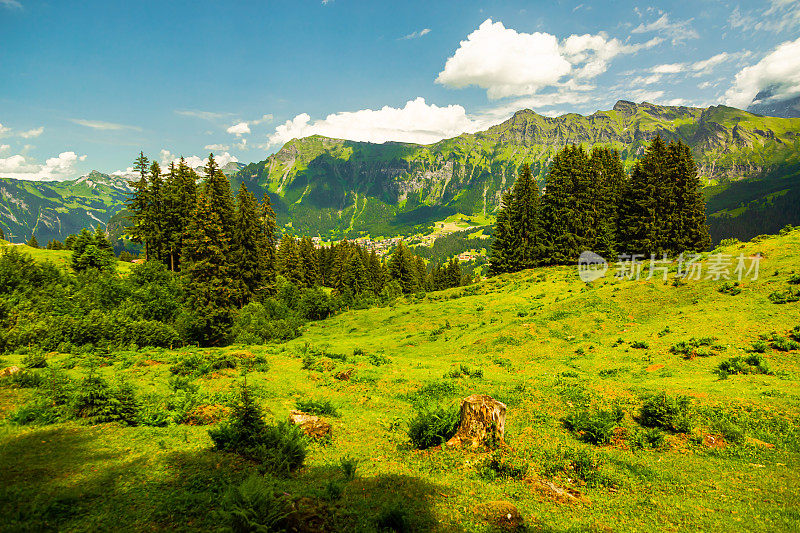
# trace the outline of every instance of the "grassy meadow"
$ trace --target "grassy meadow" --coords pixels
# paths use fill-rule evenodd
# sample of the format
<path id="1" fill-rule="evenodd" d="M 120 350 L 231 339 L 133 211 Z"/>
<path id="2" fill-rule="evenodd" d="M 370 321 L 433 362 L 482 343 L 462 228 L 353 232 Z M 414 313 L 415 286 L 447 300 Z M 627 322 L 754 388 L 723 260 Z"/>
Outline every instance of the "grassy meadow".
<path id="1" fill-rule="evenodd" d="M 0 379 L 0 531 L 210 530 L 221 526 L 216 513 L 225 490 L 258 470 L 239 456 L 214 451 L 207 430 L 226 416 L 245 374 L 268 420 L 285 420 L 300 400 L 330 401 L 337 415 L 322 416 L 333 426 L 332 438 L 310 444 L 306 465 L 288 477 L 269 479 L 293 509 L 291 521 L 299 531 L 493 531 L 480 505 L 505 500 L 518 508 L 529 531 L 797 531 L 800 525 L 800 353 L 790 340 L 800 324 L 800 302 L 773 303 L 769 295 L 793 290 L 800 268 L 800 229 L 790 233 L 722 247 L 714 252 L 762 256 L 759 279 L 724 285 L 725 280 L 617 280 L 610 274 L 588 285 L 579 280 L 575 266 L 544 268 L 485 280 L 471 286 L 401 298 L 390 306 L 349 312 L 305 326 L 302 336 L 285 344 L 217 348 L 147 349 L 109 353 L 47 354 L 47 367 L 79 379 L 93 372 L 132 384 L 150 418 L 170 415 L 164 427 L 68 422 L 44 425 L 14 423 L 21 408 L 35 401 L 38 390 L 7 378 Z M 487 394 L 507 404 L 506 445 L 491 449 L 412 448 L 406 430 L 417 406 L 454 406 L 469 394 Z M 687 426 L 681 431 L 643 428 L 639 414 L 647 395 L 688 396 Z M 585 430 L 568 429 L 580 413 L 613 412 L 617 415 L 608 443 L 592 444 Z M 24 364 L 26 353 L 1 355 L 0 368 Z M 350 380 L 336 379 L 335 373 L 354 368 Z M 358 465 L 354 476 L 346 474 L 343 463 Z"/>

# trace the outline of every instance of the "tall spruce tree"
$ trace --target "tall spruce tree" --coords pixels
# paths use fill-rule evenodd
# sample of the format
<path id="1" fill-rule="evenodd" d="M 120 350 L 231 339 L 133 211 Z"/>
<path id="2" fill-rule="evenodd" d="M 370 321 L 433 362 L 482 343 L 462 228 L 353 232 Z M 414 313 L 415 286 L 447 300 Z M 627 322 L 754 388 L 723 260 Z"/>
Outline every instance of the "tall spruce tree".
<path id="1" fill-rule="evenodd" d="M 264 286 L 266 264 L 265 257 L 269 244 L 257 201 L 243 182 L 237 195 L 237 206 L 233 231 L 232 260 L 235 292 L 238 305 L 242 307 L 260 293 Z"/>
<path id="2" fill-rule="evenodd" d="M 510 206 L 508 220 L 511 235 L 510 246 L 506 253 L 511 271 L 517 271 L 532 268 L 538 263 L 543 253 L 543 238 L 540 217 L 540 193 L 538 185 L 532 175 L 529 165 L 523 164 L 514 186 L 514 192 L 510 200 Z"/>
<path id="3" fill-rule="evenodd" d="M 513 203 L 513 189 L 503 194 L 503 195 L 493 232 L 493 240 L 491 246 L 491 251 L 488 268 L 489 275 L 493 276 L 512 271 L 511 260 L 513 241 L 513 236 L 510 224 L 509 215 L 510 207 Z"/>
<path id="4" fill-rule="evenodd" d="M 388 276 L 399 283 L 403 292 L 407 294 L 413 292 L 417 289 L 418 279 L 417 265 L 408 247 L 401 240 L 392 254 L 387 264 Z"/>
<path id="5" fill-rule="evenodd" d="M 281 239 L 277 252 L 276 263 L 276 269 L 277 273 L 298 287 L 303 286 L 305 277 L 302 268 L 297 241 L 292 235 L 284 234 Z"/>
<path id="6" fill-rule="evenodd" d="M 234 315 L 234 293 L 230 285 L 231 269 L 228 261 L 229 253 L 229 238 L 225 232 L 218 214 L 213 210 L 209 198 L 200 194 L 195 210 L 187 228 L 184 241 L 182 274 L 186 293 L 186 306 L 191 314 L 186 326 L 188 338 L 204 346 L 218 346 L 224 344 L 229 337 Z"/>
<path id="7" fill-rule="evenodd" d="M 689 147 L 681 141 L 677 140 L 670 143 L 667 149 L 667 170 L 669 178 L 673 185 L 672 190 L 674 194 L 674 212 L 670 214 L 665 222 L 669 225 L 667 249 L 673 254 L 677 254 L 687 251 L 701 251 L 706 249 L 711 245 L 711 240 L 706 222 L 705 209 L 705 201 L 701 191 L 702 185 Z"/>
<path id="8" fill-rule="evenodd" d="M 149 168 L 147 204 L 144 220 L 145 234 L 151 258 L 166 263 L 168 259 L 167 237 L 165 233 L 165 210 L 163 192 L 163 181 L 160 166 L 153 160 Z"/>
<path id="9" fill-rule="evenodd" d="M 593 200 L 596 195 L 589 158 L 582 147 L 573 145 L 566 147 L 556 154 L 548 173 L 546 191 L 542 201 L 542 223 L 547 239 L 545 262 L 552 264 L 566 264 L 577 260 L 581 252 L 590 248 L 597 240 L 597 225 L 601 215 Z"/>
<path id="10" fill-rule="evenodd" d="M 213 154 L 209 154 L 208 161 L 204 168 L 205 175 L 204 188 L 204 193 L 207 197 L 212 210 L 215 212 L 220 219 L 223 229 L 230 236 L 233 230 L 235 213 L 235 204 L 229 180 L 221 170 L 214 159 Z"/>
<path id="11" fill-rule="evenodd" d="M 149 198 L 149 186 L 148 182 L 149 170 L 149 159 L 141 152 L 134 162 L 133 170 L 139 174 L 139 179 L 128 183 L 133 191 L 126 201 L 126 206 L 131 214 L 130 219 L 131 225 L 125 229 L 133 242 L 143 244 L 145 255 L 145 260 L 149 259 L 148 232 Z"/>
<path id="12" fill-rule="evenodd" d="M 264 283 L 267 290 L 271 291 L 275 284 L 276 272 L 276 259 L 278 236 L 276 214 L 272 207 L 269 196 L 266 193 L 262 199 L 261 208 L 261 223 L 264 233 L 265 238 L 264 263 Z"/>
<path id="13" fill-rule="evenodd" d="M 591 243 L 589 249 L 607 258 L 616 256 L 617 244 L 618 208 L 626 176 L 618 151 L 603 147 L 594 147 L 591 153 L 590 158 L 593 175 L 592 178 L 596 184 L 593 188 L 594 195 L 591 200 L 595 205 L 594 209 L 598 217 L 595 241 Z"/>
<path id="14" fill-rule="evenodd" d="M 320 283 L 320 279 L 319 258 L 315 247 L 312 241 L 309 237 L 303 237 L 299 242 L 298 250 L 303 278 L 303 286 L 308 287 L 314 287 Z"/>

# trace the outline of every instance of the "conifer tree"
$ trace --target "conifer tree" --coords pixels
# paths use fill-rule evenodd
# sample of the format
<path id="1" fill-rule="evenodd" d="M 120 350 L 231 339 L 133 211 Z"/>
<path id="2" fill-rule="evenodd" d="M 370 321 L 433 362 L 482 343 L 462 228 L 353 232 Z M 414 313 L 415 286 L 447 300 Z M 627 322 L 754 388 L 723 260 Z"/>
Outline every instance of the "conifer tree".
<path id="1" fill-rule="evenodd" d="M 399 283 L 404 293 L 408 294 L 416 290 L 417 286 L 418 278 L 417 266 L 411 253 L 401 240 L 397 247 L 391 256 L 387 264 L 389 277 Z"/>
<path id="2" fill-rule="evenodd" d="M 383 289 L 385 282 L 385 271 L 384 266 L 374 250 L 372 250 L 368 258 L 368 264 L 367 268 L 369 276 L 371 290 L 374 294 L 379 295 Z"/>
<path id="3" fill-rule="evenodd" d="M 182 275 L 187 296 L 186 306 L 191 315 L 186 327 L 189 338 L 203 346 L 218 346 L 223 344 L 229 336 L 233 320 L 233 292 L 230 286 L 229 238 L 223 229 L 219 216 L 212 208 L 209 198 L 200 194 L 195 210 L 187 228 L 184 240 Z"/>
<path id="4" fill-rule="evenodd" d="M 303 286 L 308 287 L 314 287 L 320 283 L 319 260 L 312 240 L 308 237 L 303 237 L 299 243 L 298 250 L 300 261 L 300 266 L 303 277 Z"/>
<path id="5" fill-rule="evenodd" d="M 592 150 L 590 158 L 593 174 L 592 178 L 596 183 L 591 200 L 594 204 L 594 209 L 598 214 L 597 231 L 594 243 L 590 243 L 590 250 L 595 252 L 606 258 L 610 258 L 616 256 L 617 241 L 618 209 L 623 188 L 626 180 L 626 176 L 622 162 L 617 151 L 610 148 L 596 147 Z"/>
<path id="6" fill-rule="evenodd" d="M 41 247 L 40 246 L 37 239 L 36 239 L 35 235 L 32 235 L 30 239 L 26 243 L 29 247 L 37 249 Z"/>
<path id="7" fill-rule="evenodd" d="M 231 189 L 230 182 L 227 177 L 222 173 L 213 157 L 213 154 L 209 154 L 208 162 L 204 168 L 205 176 L 204 189 L 204 193 L 207 197 L 212 210 L 215 212 L 220 219 L 224 231 L 231 236 L 234 223 L 235 209 L 235 204 Z"/>
<path id="8" fill-rule="evenodd" d="M 701 251 L 706 249 L 710 246 L 711 242 L 705 215 L 705 201 L 701 191 L 701 185 L 696 166 L 692 157 L 690 148 L 681 141 L 677 140 L 670 143 L 667 149 L 668 179 L 673 183 L 674 201 L 674 211 L 665 221 L 669 226 L 667 248 L 674 254 L 690 251 Z"/>
<path id="9" fill-rule="evenodd" d="M 296 239 L 290 235 L 284 234 L 281 239 L 277 252 L 276 263 L 276 269 L 277 273 L 298 287 L 303 285 L 304 279 L 304 274 L 302 271 L 302 264 L 300 259 L 298 247 Z"/>
<path id="10" fill-rule="evenodd" d="M 149 259 L 148 232 L 148 225 L 149 189 L 148 185 L 149 167 L 149 159 L 141 152 L 135 161 L 133 167 L 135 172 L 139 173 L 139 179 L 129 183 L 133 192 L 126 202 L 126 206 L 131 214 L 131 225 L 126 229 L 132 241 L 144 245 L 145 260 Z"/>
<path id="11" fill-rule="evenodd" d="M 237 206 L 233 231 L 232 261 L 236 296 L 239 306 L 242 307 L 259 293 L 263 287 L 266 267 L 265 256 L 268 247 L 267 236 L 262 223 L 259 204 L 243 182 L 237 195 Z"/>
<path id="12" fill-rule="evenodd" d="M 108 240 L 104 231 L 98 226 L 94 233 L 85 228 L 75 237 L 72 248 L 72 253 L 70 259 L 70 265 L 75 272 L 81 272 L 88 269 L 107 270 L 113 269 L 116 259 L 111 244 Z"/>
<path id="13" fill-rule="evenodd" d="M 496 218 L 496 222 L 494 228 L 488 270 L 489 275 L 493 276 L 512 271 L 510 261 L 510 257 L 512 249 L 512 232 L 510 227 L 509 214 L 510 206 L 513 202 L 513 190 L 505 193 L 502 199 L 500 209 Z"/>
<path id="14" fill-rule="evenodd" d="M 164 231 L 164 221 L 165 216 L 163 196 L 163 181 L 159 164 L 153 160 L 149 168 L 147 201 L 146 210 L 144 216 L 145 238 L 148 243 L 151 259 L 155 259 L 166 263 L 167 259 L 167 249 Z"/>
<path id="15" fill-rule="evenodd" d="M 514 194 L 510 197 L 509 224 L 511 232 L 510 247 L 506 252 L 510 269 L 516 271 L 533 268 L 540 259 L 543 253 L 543 239 L 540 218 L 540 194 L 538 186 L 531 173 L 529 165 L 524 164 L 514 185 Z"/>
<path id="16" fill-rule="evenodd" d="M 262 200 L 261 207 L 261 225 L 263 229 L 265 239 L 264 268 L 264 284 L 268 287 L 273 287 L 275 283 L 276 271 L 276 262 L 277 242 L 278 236 L 276 215 L 272 207 L 269 196 L 265 194 Z"/>

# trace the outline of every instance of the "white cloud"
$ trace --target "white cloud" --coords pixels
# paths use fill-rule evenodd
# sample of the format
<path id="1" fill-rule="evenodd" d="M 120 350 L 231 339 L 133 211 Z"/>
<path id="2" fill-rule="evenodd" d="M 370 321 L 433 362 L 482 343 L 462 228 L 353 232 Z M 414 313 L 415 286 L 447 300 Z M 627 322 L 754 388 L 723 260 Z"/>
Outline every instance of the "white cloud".
<path id="1" fill-rule="evenodd" d="M 716 66 L 733 58 L 732 55 L 725 52 L 722 52 L 711 57 L 705 60 L 694 62 L 696 63 L 691 64 L 691 69 L 699 75 L 709 74 Z"/>
<path id="2" fill-rule="evenodd" d="M 423 29 L 418 31 L 416 31 L 406 35 L 401 38 L 403 40 L 407 40 L 419 38 L 424 36 L 430 33 L 432 29 L 426 28 Z"/>
<path id="3" fill-rule="evenodd" d="M 6 133 L 10 132 L 10 128 L 7 127 L 0 123 L 0 136 L 4 136 Z"/>
<path id="4" fill-rule="evenodd" d="M 179 115 L 193 118 L 197 118 L 210 121 L 217 120 L 230 116 L 230 113 L 222 113 L 198 110 L 176 110 L 175 113 Z"/>
<path id="5" fill-rule="evenodd" d="M 48 158 L 44 164 L 40 164 L 31 159 L 19 154 L 5 158 L 0 158 L 0 176 L 10 178 L 39 181 L 70 179 L 75 172 L 74 167 L 75 163 L 86 159 L 86 155 L 78 156 L 74 151 L 61 152 L 57 157 Z"/>
<path id="6" fill-rule="evenodd" d="M 462 42 L 452 57 L 448 58 L 443 71 L 438 75 L 436 82 L 452 87 L 461 88 L 473 85 L 486 89 L 490 99 L 531 94 L 544 87 L 554 85 L 571 70 L 571 64 L 561 55 L 556 37 L 545 33 L 519 33 L 512 29 L 506 29 L 501 22 L 494 23 L 488 18 Z"/>
<path id="7" fill-rule="evenodd" d="M 652 32 L 660 33 L 671 39 L 673 44 L 677 44 L 686 40 L 699 38 L 699 34 L 690 26 L 693 19 L 684 20 L 670 21 L 668 13 L 661 13 L 661 16 L 656 20 L 647 24 L 642 23 L 631 31 L 638 34 Z"/>
<path id="8" fill-rule="evenodd" d="M 14 9 L 22 9 L 22 5 L 19 1 L 15 0 L 0 0 L 0 5 L 7 8 Z"/>
<path id="9" fill-rule="evenodd" d="M 135 126 L 131 126 L 115 123 L 100 121 L 96 121 L 81 119 L 68 119 L 72 122 L 79 125 L 99 130 L 116 130 L 129 129 L 141 131 L 141 128 Z"/>
<path id="10" fill-rule="evenodd" d="M 274 118 L 272 114 L 264 114 L 260 119 L 254 120 L 249 122 L 250 125 L 258 125 L 264 123 L 269 123 L 273 122 Z"/>
<path id="11" fill-rule="evenodd" d="M 204 147 L 205 150 L 218 151 L 222 151 L 229 150 L 230 146 L 229 145 L 217 144 L 210 144 L 205 146 Z"/>
<path id="12" fill-rule="evenodd" d="M 317 134 L 334 138 L 381 143 L 388 141 L 395 141 L 428 144 L 466 132 L 474 132 L 489 126 L 483 120 L 470 118 L 463 107 L 459 105 L 451 105 L 440 107 L 433 104 L 428 105 L 423 98 L 419 97 L 414 100 L 408 101 L 403 108 L 394 108 L 386 106 L 378 110 L 363 110 L 330 114 L 325 119 L 312 121 L 307 113 L 300 114 L 276 127 L 275 132 L 269 136 L 270 146 L 280 145 L 294 138 L 299 138 Z"/>
<path id="13" fill-rule="evenodd" d="M 743 14 L 737 6 L 731 14 L 728 21 L 731 29 L 753 31 L 781 32 L 800 27 L 800 4 L 794 0 L 772 0 L 766 9 L 752 10 Z"/>
<path id="14" fill-rule="evenodd" d="M 736 75 L 733 85 L 725 94 L 725 100 L 728 105 L 741 108 L 747 107 L 761 90 L 770 89 L 772 93 L 772 99 L 779 100 L 800 95 L 800 39 L 783 43 L 756 64 L 743 69 Z"/>
<path id="15" fill-rule="evenodd" d="M 179 163 L 180 157 L 165 149 L 160 150 L 160 164 L 162 168 L 168 168 L 171 163 Z M 223 167 L 231 162 L 238 162 L 238 158 L 237 158 L 226 151 L 214 155 L 214 159 L 219 166 Z M 193 155 L 184 158 L 188 166 L 195 169 L 204 166 L 208 163 L 208 158 L 203 158 Z"/>
<path id="16" fill-rule="evenodd" d="M 712 86 L 714 84 L 710 81 L 705 81 L 698 84 L 698 88 L 702 90 Z"/>
<path id="17" fill-rule="evenodd" d="M 596 34 L 570 35 L 561 44 L 554 35 L 543 33 L 522 33 L 507 28 L 500 22 L 494 23 L 488 18 L 460 44 L 453 56 L 447 59 L 443 71 L 439 73 L 436 82 L 451 87 L 459 88 L 475 86 L 487 89 L 487 95 L 492 99 L 514 96 L 532 95 L 547 87 L 568 87 L 581 79 L 591 79 L 606 71 L 609 63 L 616 56 L 635 53 L 642 49 L 655 46 L 664 40 L 658 37 L 640 44 L 627 44 L 602 32 Z M 567 75 L 573 76 L 562 82 Z"/>
<path id="18" fill-rule="evenodd" d="M 21 132 L 18 135 L 23 138 L 34 138 L 39 136 L 44 132 L 44 127 L 39 127 L 27 131 Z"/>
<path id="19" fill-rule="evenodd" d="M 1 144 L 0 147 L 0 153 L 10 150 L 10 145 L 6 144 Z"/>
<path id="20" fill-rule="evenodd" d="M 247 122 L 240 122 L 227 128 L 227 133 L 234 134 L 238 136 L 251 133 L 250 129 Z"/>
<path id="21" fill-rule="evenodd" d="M 683 64 L 678 63 L 674 64 L 664 64 L 656 66 L 652 70 L 653 73 L 662 74 L 668 74 L 681 72 L 685 67 Z"/>

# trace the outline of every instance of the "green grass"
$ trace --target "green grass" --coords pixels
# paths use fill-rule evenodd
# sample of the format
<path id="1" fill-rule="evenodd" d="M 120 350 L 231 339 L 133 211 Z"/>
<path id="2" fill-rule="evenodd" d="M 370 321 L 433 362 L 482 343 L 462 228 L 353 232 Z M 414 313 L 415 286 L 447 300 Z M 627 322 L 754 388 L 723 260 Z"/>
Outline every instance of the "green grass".
<path id="1" fill-rule="evenodd" d="M 75 379 L 86 374 L 93 360 L 104 378 L 124 377 L 136 386 L 140 397 L 170 396 L 170 366 L 190 352 L 217 358 L 265 357 L 269 370 L 246 374 L 268 422 L 285 420 L 298 403 L 310 399 L 335 405 L 339 416 L 326 419 L 333 427 L 331 439 L 310 444 L 306 465 L 286 479 L 273 480 L 281 497 L 295 504 L 302 520 L 325 524 L 328 531 L 374 531 L 377 525 L 403 523 L 411 530 L 487 532 L 474 507 L 492 500 L 512 501 L 535 531 L 578 531 L 609 528 L 618 531 L 796 531 L 800 525 L 800 352 L 766 347 L 762 356 L 772 374 L 736 374 L 722 380 L 716 371 L 721 362 L 737 357 L 746 359 L 758 338 L 788 337 L 800 322 L 800 302 L 774 305 L 767 296 L 788 286 L 800 249 L 800 229 L 786 235 L 722 247 L 722 253 L 763 254 L 760 279 L 741 283 L 743 292 L 735 297 L 717 291 L 724 280 L 689 281 L 684 284 L 604 279 L 585 286 L 573 267 L 548 268 L 488 279 L 472 287 L 430 293 L 385 307 L 349 312 L 307 326 L 301 337 L 284 345 L 126 352 L 97 357 L 50 353 L 47 368 L 62 368 Z M 208 530 L 218 526 L 213 515 L 230 486 L 244 482 L 257 466 L 235 456 L 213 451 L 207 425 L 171 424 L 165 427 L 92 426 L 72 421 L 48 426 L 15 426 L 6 417 L 36 396 L 35 390 L 13 387 L 0 385 L 0 516 L 15 529 L 116 530 Z M 408 439 L 408 424 L 419 407 L 456 408 L 459 398 L 485 392 L 507 404 L 506 447 L 494 451 L 433 448 L 415 451 Z M 224 406 L 240 384 L 245 364 L 187 378 L 206 407 Z M 667 398 L 688 398 L 678 428 L 689 427 L 686 433 L 644 428 L 641 417 L 644 398 L 665 393 Z M 535 488 L 537 478 L 580 492 L 591 504 L 562 504 Z M 707 355 L 687 358 L 675 346 L 711 337 L 717 337 Z M 304 370 L 302 357 L 310 351 L 348 355 L 344 358 L 317 357 L 326 364 Z M 358 460 L 356 476 L 342 474 L 341 461 Z M 4 354 L 3 365 L 20 364 L 25 354 Z M 482 370 L 482 377 L 460 376 L 461 366 Z M 354 367 L 350 381 L 335 379 L 335 373 Z M 389 362 L 375 366 L 369 357 L 384 356 Z"/>

